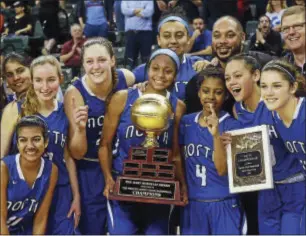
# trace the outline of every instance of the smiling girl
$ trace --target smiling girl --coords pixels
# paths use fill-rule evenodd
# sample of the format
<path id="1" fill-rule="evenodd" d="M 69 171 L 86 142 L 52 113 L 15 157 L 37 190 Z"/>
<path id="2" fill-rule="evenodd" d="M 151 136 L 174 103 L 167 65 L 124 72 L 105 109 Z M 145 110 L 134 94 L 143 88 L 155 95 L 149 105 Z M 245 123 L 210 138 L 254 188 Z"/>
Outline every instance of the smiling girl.
<path id="1" fill-rule="evenodd" d="M 58 169 L 51 161 L 43 159 L 43 155 L 45 150 L 48 145 L 48 129 L 47 125 L 42 119 L 37 116 L 28 116 L 23 118 L 17 123 L 16 130 L 17 138 L 18 154 L 5 157 L 1 160 L 1 235 L 10 234 L 40 234 L 44 234 L 46 229 L 49 209 L 58 177 Z"/>
<path id="2" fill-rule="evenodd" d="M 294 157 L 298 159 L 304 169 L 304 174 L 306 171 L 306 121 L 305 116 L 306 112 L 305 107 L 306 104 L 305 97 L 300 97 L 296 94 L 305 94 L 306 89 L 305 80 L 302 75 L 299 74 L 295 67 L 287 62 L 279 60 L 274 60 L 267 64 L 262 70 L 262 75 L 260 84 L 262 97 L 268 109 L 273 111 L 274 125 L 279 133 L 283 141 L 290 153 L 290 157 Z M 304 198 L 304 211 L 302 214 L 301 234 L 305 234 L 305 213 L 306 198 Z M 305 176 L 304 179 L 304 187 L 299 187 L 302 189 L 297 189 L 297 194 L 304 195 L 305 197 Z M 301 212 L 301 207 L 296 207 L 296 212 L 295 217 L 299 220 Z M 291 227 L 297 226 L 299 225 L 291 225 Z"/>
<path id="3" fill-rule="evenodd" d="M 224 74 L 222 70 L 215 67 L 208 67 L 197 75 L 199 89 L 198 94 L 200 100 L 203 108 L 201 112 L 193 113 L 183 117 L 180 126 L 180 144 L 183 148 L 182 155 L 185 161 L 185 168 L 188 190 L 188 194 L 189 204 L 183 208 L 183 213 L 181 218 L 182 234 L 202 234 L 206 235 L 211 234 L 240 234 L 245 233 L 245 225 L 238 195 L 230 194 L 227 174 L 226 152 L 220 137 L 221 133 L 231 130 L 240 128 L 240 124 L 222 109 L 227 93 L 224 81 Z"/>
<path id="4" fill-rule="evenodd" d="M 125 89 L 133 83 L 134 77 L 130 71 L 123 69 L 116 70 L 114 52 L 110 41 L 100 37 L 89 39 L 84 43 L 81 54 L 82 62 L 85 73 L 83 77 L 75 81 L 73 85 L 69 87 L 65 95 L 65 109 L 70 123 L 69 136 L 69 147 L 72 155 L 76 160 L 82 204 L 82 209 L 83 215 L 80 221 L 80 230 L 82 234 L 105 234 L 106 216 L 107 212 L 106 207 L 106 200 L 103 194 L 105 182 L 98 161 L 98 148 L 100 141 L 106 107 L 114 92 L 121 89 Z"/>
<path id="5" fill-rule="evenodd" d="M 52 203 L 52 208 L 49 215 L 47 233 L 50 234 L 71 234 L 75 233 L 75 228 L 77 227 L 80 214 L 80 200 L 77 180 L 76 175 L 75 163 L 71 157 L 66 146 L 66 142 L 68 133 L 68 120 L 65 114 L 63 104 L 56 100 L 56 96 L 63 78 L 60 65 L 56 58 L 52 56 L 41 56 L 32 61 L 31 68 L 32 84 L 28 91 L 24 102 L 18 102 L 6 108 L 3 114 L 3 120 L 6 121 L 2 127 L 6 135 L 3 146 L 5 147 L 4 155 L 8 154 L 10 144 L 14 133 L 14 128 L 20 116 L 37 115 L 47 123 L 49 130 L 49 144 L 46 150 L 44 157 L 51 160 L 56 164 L 59 170 L 59 176 Z M 74 212 L 75 217 L 71 217 Z"/>
<path id="6" fill-rule="evenodd" d="M 3 73 L 4 77 L 7 87 L 11 89 L 15 94 L 15 98 L 16 100 L 20 100 L 24 98 L 29 87 L 30 87 L 31 83 L 31 76 L 29 67 L 29 63 L 24 56 L 14 52 L 12 52 L 5 57 L 3 61 Z"/>
<path id="7" fill-rule="evenodd" d="M 185 51 L 189 41 L 190 37 L 190 32 L 188 21 L 185 16 L 183 11 L 181 7 L 176 7 L 164 13 L 161 17 L 158 24 L 158 32 L 157 41 L 160 48 L 169 49 L 173 50 L 177 55 L 180 59 L 180 67 L 175 79 L 173 86 L 171 89 L 174 94 L 181 100 L 185 100 L 185 88 L 188 82 L 197 72 L 193 69 L 193 65 L 197 60 L 202 60 L 200 57 L 185 55 Z M 134 75 L 135 73 L 136 82 L 142 82 L 148 80 L 148 76 L 144 63 L 133 70 Z"/>
<path id="8" fill-rule="evenodd" d="M 249 55 L 242 54 L 232 57 L 228 62 L 226 66 L 225 73 L 226 86 L 236 100 L 233 110 L 236 118 L 242 123 L 243 127 L 247 127 L 265 124 L 269 126 L 270 139 L 274 186 L 274 189 L 268 190 L 263 190 L 258 192 L 258 222 L 260 234 L 295 234 L 299 232 L 299 228 L 300 220 L 297 216 L 304 204 L 305 195 L 302 170 L 297 160 L 291 157 L 285 147 L 282 139 L 274 124 L 272 115 L 265 105 L 261 98 L 260 88 L 258 82 L 260 79 L 260 67 L 256 59 Z M 256 192 L 252 192 L 243 194 L 245 208 L 251 208 L 249 212 L 254 214 L 257 210 L 256 203 Z M 303 188 L 298 195 L 299 188 Z M 252 215 L 247 215 L 247 217 L 252 217 Z"/>
<path id="9" fill-rule="evenodd" d="M 161 134 L 158 140 L 160 147 L 171 149 L 177 144 L 178 126 L 181 117 L 185 110 L 185 104 L 166 90 L 173 82 L 180 66 L 180 62 L 178 56 L 172 51 L 168 49 L 159 49 L 152 54 L 146 68 L 148 71 L 148 83 L 143 93 L 138 89 L 122 90 L 113 95 L 111 100 L 104 120 L 103 135 L 99 150 L 99 157 L 101 165 L 105 178 L 106 185 L 104 191 L 104 195 L 108 198 L 109 193 L 114 189 L 114 180 L 118 175 L 122 175 L 123 167 L 123 161 L 128 158 L 129 148 L 132 146 L 140 146 L 144 139 L 144 133 L 136 129 L 131 120 L 131 107 L 136 100 L 143 94 L 158 94 L 164 96 L 169 99 L 174 115 L 174 120 L 171 120 L 168 129 Z M 108 207 L 109 218 L 108 227 L 110 234 L 167 234 L 170 210 L 170 206 L 166 205 L 161 205 L 129 202 L 111 201 Z M 179 180 L 184 193 L 186 190 L 186 185 L 182 174 L 181 164 L 180 160 L 174 160 L 177 170 Z M 119 144 L 116 154 L 112 159 L 112 145 L 116 135 Z M 186 202 L 186 192 L 184 199 Z"/>

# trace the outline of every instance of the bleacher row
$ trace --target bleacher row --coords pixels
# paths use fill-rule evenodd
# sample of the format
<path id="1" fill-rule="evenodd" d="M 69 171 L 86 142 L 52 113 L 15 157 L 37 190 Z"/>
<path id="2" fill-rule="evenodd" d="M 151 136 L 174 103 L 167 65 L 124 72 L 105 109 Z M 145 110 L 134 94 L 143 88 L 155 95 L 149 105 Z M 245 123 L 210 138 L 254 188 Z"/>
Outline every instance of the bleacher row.
<path id="1" fill-rule="evenodd" d="M 45 26 L 39 20 L 39 8 L 35 6 L 30 9 L 33 25 L 33 35 L 29 37 L 25 36 L 21 37 L 1 37 L 1 42 L 0 46 L 1 52 L 4 55 L 12 51 L 28 55 L 33 58 L 41 55 L 41 50 L 43 46 L 44 38 L 43 27 Z M 70 3 L 66 3 L 65 8 L 60 10 L 58 14 L 60 30 L 60 35 L 58 40 L 56 49 L 50 53 L 53 55 L 59 60 L 61 48 L 64 42 L 70 39 L 70 25 L 74 23 L 78 23 L 77 14 L 77 4 Z M 121 69 L 124 65 L 125 45 L 125 36 L 124 32 L 113 31 L 109 31 L 108 38 L 113 44 L 117 67 Z M 66 67 L 62 63 L 62 68 L 65 78 L 65 82 L 62 89 L 66 89 L 72 79 L 72 70 Z M 247 38 L 255 32 L 259 21 L 249 21 L 246 25 L 246 30 Z M 15 16 L 14 9 L 0 9 L 6 20 L 7 19 Z M 246 50 L 248 50 L 249 40 L 247 40 L 244 46 Z M 157 45 L 152 45 L 152 51 L 156 49 Z M 140 57 L 139 59 L 139 65 L 140 63 Z"/>
<path id="2" fill-rule="evenodd" d="M 33 26 L 33 32 L 32 36 L 1 37 L 0 46 L 0 50 L 2 55 L 8 54 L 13 51 L 30 56 L 30 57 L 34 58 L 41 55 L 41 49 L 42 49 L 45 36 L 44 37 L 43 29 L 44 25 L 39 21 L 39 8 L 35 6 L 30 9 L 30 14 L 32 18 Z M 59 60 L 61 48 L 63 43 L 70 39 L 70 25 L 77 22 L 76 4 L 72 4 L 66 3 L 65 9 L 61 9 L 58 14 L 60 28 L 61 30 L 60 36 L 55 50 L 50 53 Z M 109 34 L 109 40 L 113 43 L 115 55 L 117 59 L 117 63 L 118 67 L 123 67 L 124 63 L 124 56 L 125 52 L 124 41 L 124 32 L 110 31 Z M 72 79 L 72 71 L 70 68 L 66 68 L 62 63 L 62 68 L 65 78 L 65 82 L 63 86 L 64 90 L 66 88 Z M 15 15 L 14 9 L 1 9 L 0 11 L 4 16 L 6 22 Z"/>

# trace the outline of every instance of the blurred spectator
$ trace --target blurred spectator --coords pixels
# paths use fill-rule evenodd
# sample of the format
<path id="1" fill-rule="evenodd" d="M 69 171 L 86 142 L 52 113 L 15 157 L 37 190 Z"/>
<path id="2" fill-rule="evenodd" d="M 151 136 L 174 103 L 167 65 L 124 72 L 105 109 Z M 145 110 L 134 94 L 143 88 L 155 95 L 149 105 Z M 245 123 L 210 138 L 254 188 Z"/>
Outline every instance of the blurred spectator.
<path id="1" fill-rule="evenodd" d="M 193 23 L 192 26 L 194 31 L 192 37 L 190 38 L 189 45 L 187 50 L 190 49 L 191 55 L 194 55 L 201 56 L 205 59 L 209 60 L 212 53 L 211 45 L 212 37 L 212 33 L 211 31 L 206 29 L 205 26 L 204 22 L 202 18 L 198 17 L 198 18 L 193 19 Z"/>
<path id="2" fill-rule="evenodd" d="M 84 36 L 85 34 L 86 38 L 98 36 L 107 37 L 108 35 L 108 25 L 106 11 L 104 4 L 102 0 L 80 0 L 79 4 L 78 11 L 79 22 L 82 27 L 84 31 Z"/>
<path id="3" fill-rule="evenodd" d="M 79 76 L 81 64 L 81 49 L 85 41 L 85 39 L 83 36 L 83 32 L 82 27 L 78 24 L 73 24 L 70 29 L 70 31 L 72 39 L 66 42 L 63 46 L 61 52 L 60 61 L 64 63 L 66 67 L 68 67 L 72 69 L 72 73 L 73 77 L 78 76 Z"/>
<path id="4" fill-rule="evenodd" d="M 260 16 L 264 14 L 265 14 L 266 10 L 265 9 L 267 0 L 237 0 L 238 16 L 238 18 L 245 29 L 247 26 L 247 22 L 256 20 Z"/>
<path id="5" fill-rule="evenodd" d="M 188 18 L 189 23 L 191 23 L 192 22 L 194 18 L 196 18 L 200 17 L 200 13 L 199 12 L 198 7 L 201 7 L 202 3 L 202 0 L 173 0 L 168 2 L 168 7 L 172 7 L 172 8 L 176 6 L 180 6 L 184 9 L 186 13 L 186 17 Z"/>
<path id="6" fill-rule="evenodd" d="M 12 4 L 13 6 L 14 1 L 12 0 L 2 0 L 1 2 L 0 0 L 0 5 L 1 9 L 11 8 Z"/>
<path id="7" fill-rule="evenodd" d="M 209 30 L 212 30 L 213 25 L 216 21 L 219 18 L 226 15 L 234 16 L 234 17 L 238 18 L 238 15 L 237 0 L 203 0 L 203 18 L 206 25 Z"/>
<path id="8" fill-rule="evenodd" d="M 18 1 L 13 4 L 13 5 L 15 12 L 15 17 L 10 20 L 2 35 L 13 35 L 17 36 L 19 35 L 28 36 L 32 35 L 32 21 L 29 15 L 25 13 L 25 6 L 22 1 Z"/>
<path id="9" fill-rule="evenodd" d="M 65 9 L 66 7 L 66 0 L 59 0 L 59 4 L 60 8 Z"/>
<path id="10" fill-rule="evenodd" d="M 0 0 L 0 8 L 3 9 L 7 8 L 8 9 L 13 8 L 13 5 L 16 0 Z M 35 4 L 35 0 L 22 0 L 22 2 L 23 2 L 25 6 L 34 6 Z"/>
<path id="11" fill-rule="evenodd" d="M 287 7 L 286 0 L 269 0 L 269 1 L 266 8 L 266 15 L 270 18 L 271 22 L 271 27 L 272 25 L 273 30 L 280 32 L 280 28 L 281 18 L 284 11 Z"/>
<path id="12" fill-rule="evenodd" d="M 118 31 L 124 31 L 124 15 L 122 13 L 121 8 L 121 4 L 122 0 L 115 0 L 114 4 L 114 8 L 116 21 L 116 26 Z"/>
<path id="13" fill-rule="evenodd" d="M 4 1 L 0 1 L 0 9 L 5 9 L 6 7 L 6 5 Z"/>
<path id="14" fill-rule="evenodd" d="M 306 59 L 305 52 L 306 54 L 305 43 L 305 7 L 301 6 L 294 6 L 287 9 L 284 13 L 282 17 L 281 24 L 281 28 L 285 45 L 289 52 L 286 56 L 290 63 L 295 64 L 306 79 Z"/>
<path id="15" fill-rule="evenodd" d="M 107 22 L 108 20 L 109 29 L 113 31 L 115 30 L 114 19 L 114 1 L 116 0 L 104 0 L 106 14 Z"/>
<path id="16" fill-rule="evenodd" d="M 304 6 L 305 6 L 305 0 L 296 0 L 294 1 L 295 5 Z"/>
<path id="17" fill-rule="evenodd" d="M 258 27 L 256 30 L 256 34 L 252 35 L 251 38 L 250 46 L 250 50 L 256 51 L 260 51 L 268 54 L 276 56 L 280 56 L 282 51 L 282 41 L 280 33 L 271 29 L 271 22 L 269 17 L 265 15 L 264 15 L 259 18 L 259 22 Z"/>
<path id="18" fill-rule="evenodd" d="M 152 16 L 154 12 L 154 7 L 153 0 L 149 1 L 122 1 L 121 6 L 121 10 L 125 17 L 126 46 L 125 56 L 126 62 L 125 62 L 127 69 L 133 69 L 137 65 L 137 61 L 139 52 L 140 52 L 142 64 L 146 62 L 151 52 L 151 48 L 153 40 L 152 27 Z"/>
<path id="19" fill-rule="evenodd" d="M 266 7 L 269 0 L 245 0 L 248 1 L 250 6 L 252 4 L 256 6 L 256 11 L 255 18 L 253 19 L 258 19 L 259 16 L 266 14 Z"/>
<path id="20" fill-rule="evenodd" d="M 0 13 L 0 33 L 2 33 L 4 29 L 4 15 Z"/>
<path id="21" fill-rule="evenodd" d="M 41 24 L 43 28 L 44 36 L 45 34 L 44 46 L 42 50 L 42 54 L 45 55 L 49 54 L 55 45 L 60 33 L 59 22 L 58 18 L 59 6 L 59 0 L 37 0 L 36 3 L 39 7 L 39 19 Z"/>
<path id="22" fill-rule="evenodd" d="M 154 0 L 154 13 L 152 17 L 152 26 L 156 36 L 157 36 L 157 25 L 160 18 L 163 12 L 167 11 L 168 9 L 168 2 L 170 2 L 170 0 Z"/>

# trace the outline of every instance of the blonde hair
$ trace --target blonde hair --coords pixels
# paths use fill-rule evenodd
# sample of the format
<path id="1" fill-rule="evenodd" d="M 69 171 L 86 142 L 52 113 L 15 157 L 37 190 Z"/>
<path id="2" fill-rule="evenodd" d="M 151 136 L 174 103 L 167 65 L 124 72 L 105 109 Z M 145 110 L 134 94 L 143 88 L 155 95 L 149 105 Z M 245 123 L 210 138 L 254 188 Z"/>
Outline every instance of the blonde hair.
<path id="1" fill-rule="evenodd" d="M 34 115 L 38 113 L 40 106 L 37 96 L 34 90 L 33 84 L 33 82 L 27 92 L 24 103 L 22 104 L 20 117 L 21 116 L 22 117 L 30 115 Z M 46 55 L 48 56 L 42 56 L 38 57 L 32 61 L 30 68 L 30 70 L 32 81 L 35 67 L 40 66 L 47 64 L 51 64 L 50 65 L 55 67 L 57 71 L 57 74 L 59 79 L 59 81 L 62 76 L 62 72 L 61 67 L 59 62 L 55 57 L 51 55 Z"/>
<path id="2" fill-rule="evenodd" d="M 274 0 L 269 0 L 269 1 L 266 7 L 266 12 L 272 13 L 273 11 L 274 13 L 273 5 L 272 7 L 271 1 L 272 1 Z M 283 9 L 287 8 L 286 0 L 281 0 L 281 8 Z"/>
<path id="3" fill-rule="evenodd" d="M 284 11 L 284 12 L 281 18 L 281 24 L 283 24 L 283 19 L 288 16 L 294 15 L 298 15 L 302 14 L 304 17 L 305 20 L 305 7 L 301 6 L 293 6 L 288 8 Z"/>

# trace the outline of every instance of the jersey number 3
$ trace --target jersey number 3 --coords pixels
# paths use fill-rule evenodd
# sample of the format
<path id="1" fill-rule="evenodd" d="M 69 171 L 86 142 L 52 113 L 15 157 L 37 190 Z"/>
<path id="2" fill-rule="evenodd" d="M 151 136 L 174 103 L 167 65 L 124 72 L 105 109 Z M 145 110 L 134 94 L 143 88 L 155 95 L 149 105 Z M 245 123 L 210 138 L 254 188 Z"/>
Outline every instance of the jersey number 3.
<path id="1" fill-rule="evenodd" d="M 201 179 L 201 186 L 206 186 L 206 167 L 201 165 L 196 165 L 196 177 L 202 178 Z"/>

